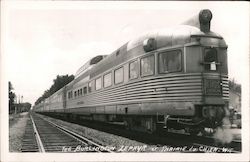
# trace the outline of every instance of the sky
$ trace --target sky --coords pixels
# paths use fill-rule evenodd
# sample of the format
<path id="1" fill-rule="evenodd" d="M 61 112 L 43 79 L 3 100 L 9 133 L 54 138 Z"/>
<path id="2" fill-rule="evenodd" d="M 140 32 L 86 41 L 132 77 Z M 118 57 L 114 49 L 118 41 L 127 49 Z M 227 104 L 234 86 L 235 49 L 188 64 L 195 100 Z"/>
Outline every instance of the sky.
<path id="1" fill-rule="evenodd" d="M 16 95 L 23 96 L 23 102 L 31 102 L 33 105 L 37 98 L 41 96 L 46 89 L 49 89 L 57 75 L 74 74 L 86 62 L 91 58 L 97 55 L 104 54 L 109 54 L 128 41 L 149 31 L 165 28 L 177 25 L 183 22 L 199 12 L 202 9 L 210 9 L 214 15 L 211 24 L 211 30 L 223 36 L 228 45 L 229 78 L 233 78 L 239 83 L 244 82 L 249 62 L 249 4 L 246 2 L 92 2 L 68 1 L 40 2 L 24 1 L 22 2 L 7 2 L 3 3 L 1 13 L 2 18 L 1 27 L 1 73 L 3 78 L 7 81 L 11 81 Z"/>

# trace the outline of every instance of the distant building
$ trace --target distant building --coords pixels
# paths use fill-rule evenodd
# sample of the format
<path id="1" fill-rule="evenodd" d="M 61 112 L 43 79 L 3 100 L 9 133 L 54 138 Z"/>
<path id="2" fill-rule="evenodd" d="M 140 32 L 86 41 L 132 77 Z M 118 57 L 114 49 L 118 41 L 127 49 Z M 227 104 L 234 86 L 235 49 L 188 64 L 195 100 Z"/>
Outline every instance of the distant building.
<path id="1" fill-rule="evenodd" d="M 241 94 L 238 93 L 232 90 L 229 90 L 229 109 L 232 109 L 238 112 L 241 112 Z"/>
<path id="2" fill-rule="evenodd" d="M 31 108 L 31 104 L 27 102 L 23 103 L 19 103 L 17 105 L 17 103 L 13 105 L 15 105 L 15 109 L 13 113 L 17 113 L 26 112 L 30 110 Z"/>

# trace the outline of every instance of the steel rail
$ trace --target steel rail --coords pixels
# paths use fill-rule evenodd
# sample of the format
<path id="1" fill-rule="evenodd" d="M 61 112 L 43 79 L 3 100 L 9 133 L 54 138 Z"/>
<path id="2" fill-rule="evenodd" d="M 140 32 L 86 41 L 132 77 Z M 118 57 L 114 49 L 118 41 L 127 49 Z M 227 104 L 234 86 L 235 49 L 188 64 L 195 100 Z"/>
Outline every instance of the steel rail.
<path id="1" fill-rule="evenodd" d="M 30 115 L 30 116 L 32 123 L 34 131 L 34 132 L 38 146 L 39 152 L 43 152 L 44 154 L 45 150 L 39 134 L 38 132 L 34 121 L 32 115 Z"/>
<path id="2" fill-rule="evenodd" d="M 56 127 L 65 133 L 73 137 L 79 141 L 83 143 L 88 144 L 84 141 L 86 141 L 91 144 L 99 148 L 101 148 L 107 152 L 111 153 L 115 153 L 114 152 L 104 148 L 106 147 L 104 146 L 102 146 L 92 141 L 87 138 L 82 136 L 83 135 L 80 135 L 66 128 L 64 128 L 64 127 L 54 123 L 46 119 L 39 117 L 42 119 L 46 121 L 52 125 Z M 102 151 L 97 151 L 100 152 Z"/>

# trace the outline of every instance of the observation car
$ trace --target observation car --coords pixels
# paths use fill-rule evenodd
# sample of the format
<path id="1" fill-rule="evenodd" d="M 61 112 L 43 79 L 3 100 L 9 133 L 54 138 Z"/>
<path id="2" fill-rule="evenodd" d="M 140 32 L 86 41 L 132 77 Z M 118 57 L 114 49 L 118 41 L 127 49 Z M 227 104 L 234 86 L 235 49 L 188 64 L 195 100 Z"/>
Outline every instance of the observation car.
<path id="1" fill-rule="evenodd" d="M 182 24 L 171 28 L 155 31 L 128 42 L 109 55 L 100 55 L 93 58 L 81 67 L 77 72 L 74 80 L 47 99 L 43 102 L 35 106 L 35 111 L 46 114 L 53 114 L 65 116 L 73 118 L 93 120 L 104 122 L 122 123 L 129 129 L 152 132 L 163 127 L 178 129 L 184 129 L 191 133 L 196 133 L 206 128 L 215 128 L 222 125 L 222 120 L 226 115 L 228 107 L 229 95 L 228 80 L 227 57 L 227 46 L 223 37 L 214 32 L 210 31 L 210 25 L 212 17 L 212 13 L 209 9 L 201 10 L 199 14 Z"/>

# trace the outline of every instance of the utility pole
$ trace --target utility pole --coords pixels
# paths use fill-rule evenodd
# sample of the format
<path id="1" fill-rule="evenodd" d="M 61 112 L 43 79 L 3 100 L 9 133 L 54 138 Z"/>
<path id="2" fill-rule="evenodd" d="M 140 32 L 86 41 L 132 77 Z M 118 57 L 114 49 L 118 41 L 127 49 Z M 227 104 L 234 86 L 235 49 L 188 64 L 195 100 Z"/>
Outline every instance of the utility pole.
<path id="1" fill-rule="evenodd" d="M 15 114 L 19 111 L 20 105 L 20 95 L 18 95 L 18 99 L 17 110 L 16 109 Z"/>
<path id="2" fill-rule="evenodd" d="M 14 112 L 16 115 L 17 107 L 17 97 L 15 95 L 14 100 L 14 104 L 15 112 Z"/>
<path id="3" fill-rule="evenodd" d="M 22 106 L 23 100 L 23 96 L 21 96 L 21 101 L 20 108 L 21 106 L 20 110 L 20 114 L 23 110 L 23 104 Z"/>

